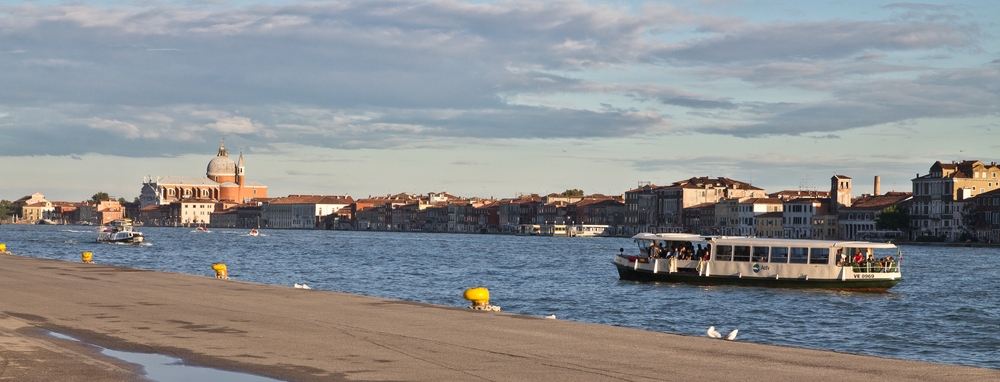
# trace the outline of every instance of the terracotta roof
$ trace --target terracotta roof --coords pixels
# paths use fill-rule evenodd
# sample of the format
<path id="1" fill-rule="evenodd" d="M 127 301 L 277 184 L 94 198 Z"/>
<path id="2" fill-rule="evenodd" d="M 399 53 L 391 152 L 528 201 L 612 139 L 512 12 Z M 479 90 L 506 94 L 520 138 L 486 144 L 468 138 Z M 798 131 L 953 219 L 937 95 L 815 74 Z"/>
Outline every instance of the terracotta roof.
<path id="1" fill-rule="evenodd" d="M 269 201 L 270 204 L 350 204 L 355 202 L 350 196 L 315 195 L 289 195 L 288 197 L 276 198 Z"/>
<path id="2" fill-rule="evenodd" d="M 714 178 L 704 177 L 693 177 L 691 178 L 673 183 L 669 188 L 699 188 L 714 187 L 735 188 L 751 190 L 764 190 L 747 183 L 723 177 Z"/>
<path id="3" fill-rule="evenodd" d="M 586 198 L 574 204 L 577 206 L 584 206 L 598 204 L 611 204 L 620 205 L 623 203 L 610 197 L 605 197 L 601 198 Z"/>
<path id="4" fill-rule="evenodd" d="M 717 204 L 714 202 L 705 202 L 707 203 L 703 203 L 687 207 L 683 208 L 686 209 L 691 209 L 713 207 Z"/>
<path id="5" fill-rule="evenodd" d="M 783 200 L 776 198 L 750 198 L 740 202 L 740 204 L 783 204 L 784 202 Z"/>

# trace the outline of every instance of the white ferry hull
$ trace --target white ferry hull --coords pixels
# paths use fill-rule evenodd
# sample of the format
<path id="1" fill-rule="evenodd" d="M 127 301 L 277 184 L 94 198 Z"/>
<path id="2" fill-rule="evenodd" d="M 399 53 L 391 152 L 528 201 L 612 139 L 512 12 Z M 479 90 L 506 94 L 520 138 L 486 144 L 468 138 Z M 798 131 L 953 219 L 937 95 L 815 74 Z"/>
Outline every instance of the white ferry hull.
<path id="1" fill-rule="evenodd" d="M 696 261 L 678 261 L 676 272 L 669 272 L 668 259 L 654 259 L 653 263 L 645 262 L 645 258 L 630 259 L 626 256 L 616 256 L 614 261 L 621 280 L 685 283 L 700 285 L 729 285 L 786 288 L 813 288 L 873 292 L 883 292 L 893 287 L 901 281 L 901 273 L 895 272 L 867 272 L 863 269 L 859 272 L 854 272 L 855 267 L 841 267 L 844 274 L 833 277 L 811 277 L 805 272 L 796 277 L 781 277 L 778 273 L 768 274 L 754 273 L 751 268 L 755 265 L 761 268 L 761 264 L 748 264 L 746 271 L 716 273 L 711 270 L 712 266 L 708 265 L 708 274 L 704 273 L 705 267 L 704 263 L 699 269 Z"/>

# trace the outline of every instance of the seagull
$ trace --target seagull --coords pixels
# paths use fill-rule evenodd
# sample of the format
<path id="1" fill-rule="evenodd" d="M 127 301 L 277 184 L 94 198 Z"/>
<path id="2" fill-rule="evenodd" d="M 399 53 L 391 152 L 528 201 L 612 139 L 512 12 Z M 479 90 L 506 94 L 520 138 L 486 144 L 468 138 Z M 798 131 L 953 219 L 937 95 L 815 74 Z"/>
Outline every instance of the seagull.
<path id="1" fill-rule="evenodd" d="M 294 286 L 294 288 L 301 289 L 313 289 L 304 283 L 302 284 L 295 283 Z"/>
<path id="2" fill-rule="evenodd" d="M 711 338 L 719 339 L 723 339 L 721 334 L 715 330 L 714 326 L 710 326 L 707 331 L 707 336 Z M 738 329 L 735 329 L 729 333 L 724 339 L 729 340 L 734 340 L 738 333 Z"/>
<path id="3" fill-rule="evenodd" d="M 729 333 L 725 338 L 726 340 L 730 340 L 731 341 L 735 339 L 738 333 L 738 329 L 735 329 Z"/>
<path id="4" fill-rule="evenodd" d="M 544 317 L 544 318 L 549 319 L 556 319 L 556 315 L 552 314 L 554 315 L 549 315 Z"/>
<path id="5" fill-rule="evenodd" d="M 720 333 L 715 330 L 714 326 L 710 326 L 707 331 L 707 336 L 711 338 L 715 338 L 717 339 L 722 338 Z"/>

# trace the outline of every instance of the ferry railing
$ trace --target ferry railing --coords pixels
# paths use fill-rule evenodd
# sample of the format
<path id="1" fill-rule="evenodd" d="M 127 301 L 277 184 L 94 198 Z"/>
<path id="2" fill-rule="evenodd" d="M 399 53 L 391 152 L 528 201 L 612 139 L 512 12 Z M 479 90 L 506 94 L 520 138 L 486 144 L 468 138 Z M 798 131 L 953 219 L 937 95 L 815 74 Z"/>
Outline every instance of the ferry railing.
<path id="1" fill-rule="evenodd" d="M 860 264 L 854 263 L 851 264 L 852 270 L 856 273 L 894 273 L 899 271 L 899 265 L 898 261 L 894 261 L 887 266 L 877 263 L 864 263 Z"/>

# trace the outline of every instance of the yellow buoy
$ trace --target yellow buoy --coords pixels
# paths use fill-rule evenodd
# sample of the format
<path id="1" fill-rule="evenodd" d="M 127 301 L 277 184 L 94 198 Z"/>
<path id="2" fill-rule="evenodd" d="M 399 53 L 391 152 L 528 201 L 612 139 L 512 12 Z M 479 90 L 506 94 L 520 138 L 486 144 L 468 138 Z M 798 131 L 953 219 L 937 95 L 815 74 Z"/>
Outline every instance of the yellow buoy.
<path id="1" fill-rule="evenodd" d="M 221 263 L 215 263 L 212 265 L 212 269 L 216 271 L 216 278 L 225 279 L 229 279 L 226 265 Z"/>
<path id="2" fill-rule="evenodd" d="M 93 255 L 91 251 L 84 251 L 86 252 L 82 252 L 81 258 L 83 263 L 93 263 L 92 259 Z"/>
<path id="3" fill-rule="evenodd" d="M 469 308 L 477 310 L 500 311 L 500 306 L 491 306 L 489 303 L 489 291 L 484 287 L 474 287 L 466 290 L 463 294 L 464 298 L 472 302 L 472 304 Z"/>
<path id="4" fill-rule="evenodd" d="M 2 243 L 0 243 L 0 252 L 4 252 L 8 249 L 6 249 L 6 245 Z"/>

